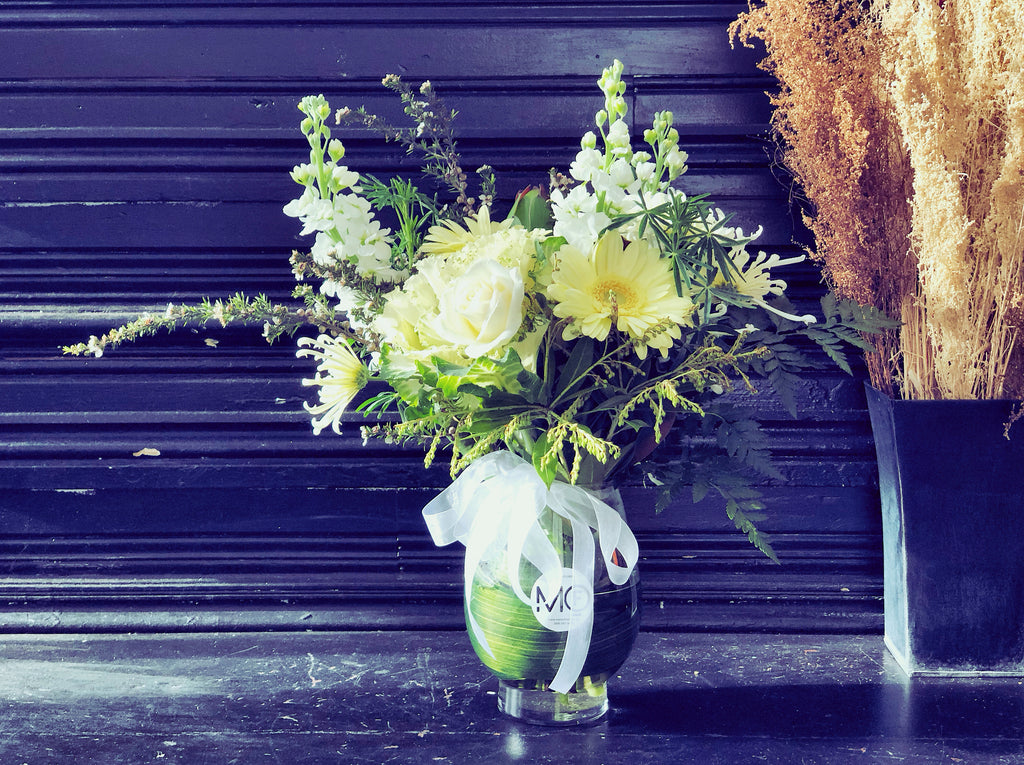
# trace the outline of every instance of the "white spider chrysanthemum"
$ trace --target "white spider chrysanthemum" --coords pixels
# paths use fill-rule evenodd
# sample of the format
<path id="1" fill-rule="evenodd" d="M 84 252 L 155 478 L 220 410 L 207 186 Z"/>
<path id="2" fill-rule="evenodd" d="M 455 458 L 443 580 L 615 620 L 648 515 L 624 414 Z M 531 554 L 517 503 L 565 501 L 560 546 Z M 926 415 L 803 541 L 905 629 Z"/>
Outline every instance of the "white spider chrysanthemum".
<path id="1" fill-rule="evenodd" d="M 320 403 L 314 407 L 304 403 L 305 409 L 313 415 L 312 426 L 316 436 L 329 425 L 335 433 L 341 433 L 341 418 L 348 406 L 369 380 L 370 373 L 345 339 L 322 334 L 315 338 L 300 338 L 298 344 L 303 347 L 295 354 L 299 357 L 313 357 L 318 361 L 316 378 L 301 380 L 304 386 L 319 386 L 318 394 Z"/>
<path id="2" fill-rule="evenodd" d="M 728 254 L 736 268 L 727 278 L 719 271 L 714 280 L 714 285 L 718 287 L 729 286 L 740 294 L 752 299 L 754 303 L 788 320 L 809 324 L 817 321 L 813 315 L 796 316 L 769 305 L 766 301 L 769 295 L 782 296 L 788 285 L 784 280 L 771 277 L 770 269 L 801 262 L 805 259 L 803 255 L 785 259 L 774 253 L 770 255 L 761 250 L 753 259 L 744 248 L 735 248 Z"/>

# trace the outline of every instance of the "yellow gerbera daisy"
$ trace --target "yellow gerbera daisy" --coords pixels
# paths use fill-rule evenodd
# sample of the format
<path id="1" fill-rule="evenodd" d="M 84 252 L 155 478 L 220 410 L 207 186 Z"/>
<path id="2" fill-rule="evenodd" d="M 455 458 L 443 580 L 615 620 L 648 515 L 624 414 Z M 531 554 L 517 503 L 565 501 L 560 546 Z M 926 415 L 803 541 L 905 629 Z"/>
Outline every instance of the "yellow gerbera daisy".
<path id="1" fill-rule="evenodd" d="M 313 406 L 304 403 L 304 408 L 314 416 L 311 422 L 315 436 L 329 425 L 337 434 L 341 432 L 341 417 L 350 403 L 369 380 L 370 373 L 346 340 L 322 334 L 314 340 L 310 338 L 299 338 L 298 344 L 303 347 L 295 354 L 299 357 L 310 356 L 319 361 L 315 378 L 301 380 L 304 386 L 319 386 L 319 405 Z"/>
<path id="2" fill-rule="evenodd" d="M 662 259 L 657 248 L 644 241 L 633 242 L 625 247 L 621 235 L 610 231 L 600 239 L 593 254 L 587 255 L 570 246 L 564 246 L 557 252 L 555 270 L 547 293 L 555 303 L 553 311 L 556 316 L 571 320 L 562 334 L 565 339 L 583 335 L 599 340 L 605 340 L 613 326 L 630 338 L 639 357 L 645 358 L 648 347 L 656 348 L 666 357 L 673 340 L 681 337 L 680 325 L 689 325 L 693 304 L 690 298 L 677 295 L 669 261 Z"/>
<path id="3" fill-rule="evenodd" d="M 465 227 L 453 221 L 448 220 L 439 225 L 431 226 L 421 247 L 422 252 L 432 254 L 442 254 L 456 252 L 468 244 L 482 237 L 510 228 L 514 222 L 510 220 L 495 223 L 491 221 L 488 206 L 484 205 L 480 209 L 476 218 L 468 218 L 464 219 Z"/>

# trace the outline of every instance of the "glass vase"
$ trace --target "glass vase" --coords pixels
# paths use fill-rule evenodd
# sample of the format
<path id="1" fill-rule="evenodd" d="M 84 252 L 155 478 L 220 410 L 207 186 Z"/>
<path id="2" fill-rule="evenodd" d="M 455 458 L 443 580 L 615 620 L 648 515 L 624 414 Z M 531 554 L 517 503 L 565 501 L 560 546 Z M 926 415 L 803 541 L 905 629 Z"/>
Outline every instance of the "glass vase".
<path id="1" fill-rule="evenodd" d="M 546 507 L 538 516 L 536 521 L 560 556 L 568 576 L 559 588 L 543 581 L 537 568 L 524 558 L 518 564 L 520 592 L 527 594 L 529 602 L 524 602 L 511 583 L 506 548 L 500 541 L 491 544 L 472 577 L 471 601 L 467 606 L 467 625 L 470 611 L 487 644 L 483 646 L 471 628 L 469 634 L 478 657 L 499 680 L 498 706 L 502 712 L 525 722 L 546 725 L 578 725 L 602 718 L 609 708 L 607 684 L 629 655 L 639 629 L 638 573 L 635 566 L 625 584 L 617 585 L 610 580 L 596 529 L 588 529 L 594 543 L 595 553 L 592 597 L 586 585 L 574 584 L 571 575 L 574 539 L 570 521 Z M 572 610 L 593 602 L 593 622 L 584 666 L 571 690 L 562 694 L 549 688 L 560 666 L 568 637 L 564 622 Z M 622 515 L 621 497 L 615 488 L 592 492 Z M 623 559 L 617 550 L 612 553 L 612 566 Z"/>

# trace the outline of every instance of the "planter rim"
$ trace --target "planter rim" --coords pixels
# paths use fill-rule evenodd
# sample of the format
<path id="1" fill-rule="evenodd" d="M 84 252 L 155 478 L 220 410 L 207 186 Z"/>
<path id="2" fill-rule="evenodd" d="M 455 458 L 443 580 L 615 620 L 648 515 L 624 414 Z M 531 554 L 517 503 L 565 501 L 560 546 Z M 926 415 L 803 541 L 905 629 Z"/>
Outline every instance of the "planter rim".
<path id="1" fill-rule="evenodd" d="M 868 382 L 864 383 L 867 394 L 879 400 L 886 400 L 894 406 L 915 406 L 924 407 L 929 406 L 936 407 L 940 406 L 955 407 L 998 405 L 1004 406 L 1024 403 L 1022 399 L 1003 398 L 993 399 L 907 399 L 897 398 L 877 389 Z"/>

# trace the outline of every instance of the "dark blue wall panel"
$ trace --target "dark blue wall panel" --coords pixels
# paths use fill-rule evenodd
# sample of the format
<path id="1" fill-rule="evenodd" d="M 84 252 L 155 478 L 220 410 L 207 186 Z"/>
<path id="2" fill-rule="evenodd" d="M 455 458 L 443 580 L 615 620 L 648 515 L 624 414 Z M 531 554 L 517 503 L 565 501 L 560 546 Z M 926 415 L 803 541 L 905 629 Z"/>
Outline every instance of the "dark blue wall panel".
<path id="1" fill-rule="evenodd" d="M 673 109 L 692 166 L 682 185 L 690 192 L 708 192 L 748 230 L 763 223 L 765 248 L 794 251 L 794 219 L 765 142 L 770 84 L 756 68 L 756 52 L 729 48 L 726 28 L 745 2 L 420 3 L 130 2 L 6 2 L 0 9 L 0 630 L 457 627 L 461 618 L 458 550 L 434 550 L 420 524 L 419 508 L 449 480 L 443 467 L 423 472 L 418 453 L 361 443 L 355 415 L 345 437 L 311 436 L 298 379 L 309 371 L 287 346 L 267 347 L 254 332 L 213 328 L 155 339 L 97 360 L 60 357 L 58 349 L 146 310 L 241 290 L 285 299 L 292 289 L 287 253 L 304 244 L 281 208 L 297 191 L 286 172 L 306 155 L 294 105 L 304 94 L 322 92 L 332 101 L 395 115 L 397 106 L 378 81 L 392 71 L 413 82 L 428 78 L 459 112 L 457 124 L 467 169 L 489 161 L 498 170 L 501 202 L 554 167 L 566 168 L 601 101 L 596 76 L 615 57 L 625 61 L 636 136 L 657 109 Z M 632 522 L 642 540 L 647 628 L 855 631 L 880 627 L 880 597 L 876 477 L 860 379 L 825 372 L 809 378 L 801 394 L 802 419 L 793 422 L 771 399 L 755 401 L 787 480 L 765 485 L 781 568 L 759 557 L 711 500 L 695 506 L 683 499 L 657 517 L 643 488 L 629 490 Z M 405 154 L 359 129 L 340 130 L 353 168 L 376 173 L 417 171 Z M 811 301 L 820 291 L 818 273 L 809 265 L 789 280 L 795 296 Z M 132 457 L 145 447 L 160 449 L 160 457 Z"/>

